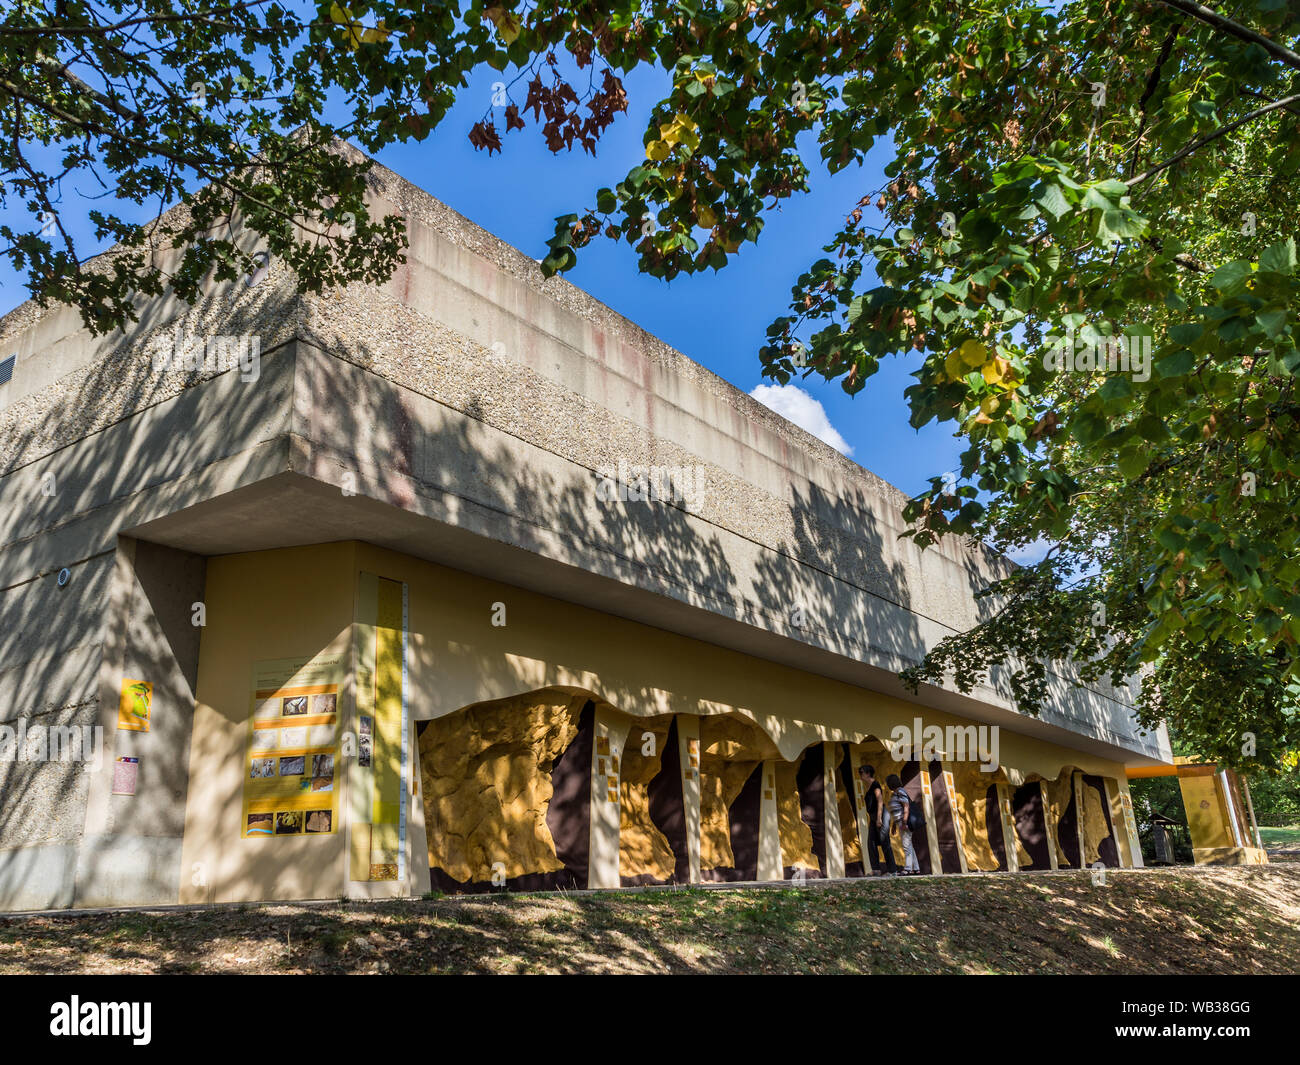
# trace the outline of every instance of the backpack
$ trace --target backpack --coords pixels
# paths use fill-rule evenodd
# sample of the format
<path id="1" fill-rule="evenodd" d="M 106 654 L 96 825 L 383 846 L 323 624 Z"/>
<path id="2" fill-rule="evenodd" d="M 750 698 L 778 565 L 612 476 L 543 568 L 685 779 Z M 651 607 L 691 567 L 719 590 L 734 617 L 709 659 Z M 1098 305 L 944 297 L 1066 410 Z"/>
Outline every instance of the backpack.
<path id="1" fill-rule="evenodd" d="M 914 833 L 924 830 L 926 824 L 923 804 L 920 799 L 912 800 L 909 798 L 908 829 Z"/>

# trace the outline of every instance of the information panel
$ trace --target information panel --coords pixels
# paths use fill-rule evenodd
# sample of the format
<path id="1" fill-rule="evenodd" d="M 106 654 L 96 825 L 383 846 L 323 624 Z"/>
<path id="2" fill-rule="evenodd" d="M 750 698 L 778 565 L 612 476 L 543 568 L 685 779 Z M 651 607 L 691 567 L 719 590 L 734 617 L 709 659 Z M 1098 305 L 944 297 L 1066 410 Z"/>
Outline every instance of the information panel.
<path id="1" fill-rule="evenodd" d="M 343 656 L 335 654 L 306 659 L 284 659 L 255 662 L 246 751 L 242 819 L 242 838 L 329 833 L 336 831 L 338 816 L 336 773 L 338 769 L 339 691 L 345 666 Z"/>

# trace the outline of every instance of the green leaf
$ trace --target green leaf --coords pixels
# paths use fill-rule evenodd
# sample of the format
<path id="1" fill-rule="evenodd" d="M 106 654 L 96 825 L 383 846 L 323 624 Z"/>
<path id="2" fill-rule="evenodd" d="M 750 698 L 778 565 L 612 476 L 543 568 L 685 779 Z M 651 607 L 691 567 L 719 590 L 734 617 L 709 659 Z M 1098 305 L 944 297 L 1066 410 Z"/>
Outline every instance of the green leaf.
<path id="1" fill-rule="evenodd" d="M 1195 356 L 1191 351 L 1183 349 L 1155 361 L 1155 369 L 1158 375 L 1164 378 L 1184 376 L 1192 372 L 1195 365 Z"/>
<path id="2" fill-rule="evenodd" d="M 1183 549 L 1185 541 L 1176 529 L 1165 527 L 1157 531 L 1156 536 L 1157 541 L 1171 553 L 1176 553 Z"/>
<path id="3" fill-rule="evenodd" d="M 1251 263 L 1241 260 L 1237 260 L 1223 265 L 1216 270 L 1211 279 L 1211 284 L 1220 291 L 1226 293 L 1233 293 L 1244 288 L 1244 281 L 1252 275 Z"/>
<path id="4" fill-rule="evenodd" d="M 1128 377 L 1123 374 L 1116 374 L 1108 377 L 1099 392 L 1100 397 L 1104 400 L 1109 401 L 1125 400 L 1133 396 L 1133 389 Z"/>
<path id="5" fill-rule="evenodd" d="M 1223 342 L 1233 343 L 1241 339 L 1249 333 L 1250 329 L 1249 325 L 1245 319 L 1238 316 L 1234 316 L 1223 321 L 1216 330 L 1216 334 Z"/>
<path id="6" fill-rule="evenodd" d="M 1164 421 L 1154 414 L 1146 414 L 1141 417 L 1136 424 L 1137 431 L 1142 438 L 1151 443 L 1162 443 L 1168 440 L 1171 435 Z"/>
<path id="7" fill-rule="evenodd" d="M 1288 316 L 1286 310 L 1275 310 L 1257 314 L 1256 319 L 1264 333 L 1271 339 L 1276 339 L 1282 332 L 1285 327 Z"/>
<path id="8" fill-rule="evenodd" d="M 1057 184 L 1046 184 L 1036 201 L 1044 210 L 1049 212 L 1054 217 L 1058 219 L 1072 210 L 1072 206 Z"/>
<path id="9" fill-rule="evenodd" d="M 1144 231 L 1146 223 L 1144 218 L 1128 208 L 1120 207 L 1108 207 L 1100 216 L 1097 232 L 1099 239 L 1106 243 L 1112 243 L 1116 240 L 1139 236 Z"/>
<path id="10" fill-rule="evenodd" d="M 1111 423 L 1103 416 L 1092 413 L 1086 413 L 1077 418 L 1071 426 L 1071 435 L 1082 445 L 1086 447 L 1095 443 L 1107 435 L 1111 429 Z"/>
<path id="11" fill-rule="evenodd" d="M 1238 552 L 1230 545 L 1225 543 L 1220 545 L 1217 552 L 1217 556 L 1231 575 L 1239 580 L 1245 576 L 1245 568 Z"/>
<path id="12" fill-rule="evenodd" d="M 1140 448 L 1121 453 L 1118 464 L 1121 472 L 1129 482 L 1135 480 L 1148 468 L 1148 457 Z"/>
<path id="13" fill-rule="evenodd" d="M 1295 242 L 1293 237 L 1267 247 L 1261 254 L 1259 264 L 1261 270 L 1288 275 L 1294 272 L 1297 263 Z"/>
<path id="14" fill-rule="evenodd" d="M 1128 195 L 1129 187 L 1125 182 L 1115 179 L 1107 179 L 1094 183 L 1091 187 L 1110 200 L 1117 200 Z"/>

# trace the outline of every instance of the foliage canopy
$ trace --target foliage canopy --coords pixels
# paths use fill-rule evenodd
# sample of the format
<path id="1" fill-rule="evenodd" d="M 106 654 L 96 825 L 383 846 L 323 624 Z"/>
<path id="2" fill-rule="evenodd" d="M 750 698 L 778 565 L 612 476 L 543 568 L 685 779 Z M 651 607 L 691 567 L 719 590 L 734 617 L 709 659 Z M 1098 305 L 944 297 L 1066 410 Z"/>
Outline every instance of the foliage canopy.
<path id="1" fill-rule="evenodd" d="M 858 167 L 878 141 L 893 145 L 884 188 L 863 189 L 819 258 L 795 279 L 789 311 L 773 320 L 760 359 L 777 382 L 817 374 L 857 393 L 887 356 L 910 360 L 916 383 L 906 391 L 914 426 L 948 422 L 966 443 L 960 466 L 908 505 L 911 533 L 923 546 L 946 534 L 977 537 L 1004 551 L 1040 544 L 1046 555 L 989 590 L 990 620 L 946 641 L 906 677 L 912 685 L 953 675 L 964 689 L 1004 663 L 1023 709 L 1040 710 L 1054 670 L 1070 662 L 1084 684 L 1140 676 L 1142 723 L 1169 719 L 1197 752 L 1244 768 L 1276 768 L 1300 743 L 1300 607 L 1296 192 L 1300 152 L 1300 17 L 1286 0 L 1244 0 L 1230 16 L 1189 0 L 810 3 L 682 0 L 603 4 L 367 0 L 298 5 L 252 0 L 18 0 L 0 21 L 2 205 L 24 204 L 39 226 L 0 225 L 5 251 L 40 300 L 74 303 L 98 332 L 131 320 L 133 295 L 171 289 L 192 300 L 206 277 L 231 278 L 253 266 L 239 232 L 253 232 L 311 288 L 388 277 L 405 243 L 398 218 L 371 219 L 365 204 L 365 167 L 332 150 L 338 136 L 370 149 L 430 134 L 480 65 L 511 73 L 502 107 L 489 109 L 469 138 L 489 154 L 502 149 L 502 134 L 536 124 L 551 150 L 591 150 L 627 104 L 621 77 L 643 65 L 672 76 L 645 129 L 645 159 L 557 225 L 542 269 L 561 273 L 596 238 L 633 244 L 641 270 L 667 278 L 720 267 L 760 235 L 766 211 L 808 187 L 813 170 Z M 190 210 L 171 226 L 136 225 L 103 206 L 89 212 L 97 231 L 128 249 L 108 264 L 84 263 L 60 219 L 62 183 L 91 174 L 111 200 L 138 205 L 182 200 Z M 180 267 L 165 273 L 154 252 L 183 247 Z"/>

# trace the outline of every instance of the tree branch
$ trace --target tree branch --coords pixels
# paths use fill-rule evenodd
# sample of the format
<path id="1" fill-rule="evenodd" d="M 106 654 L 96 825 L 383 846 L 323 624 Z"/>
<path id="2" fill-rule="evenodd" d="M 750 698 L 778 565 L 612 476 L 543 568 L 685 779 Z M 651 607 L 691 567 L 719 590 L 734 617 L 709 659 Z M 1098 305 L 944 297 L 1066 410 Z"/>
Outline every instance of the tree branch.
<path id="1" fill-rule="evenodd" d="M 0 37 L 35 36 L 47 36 L 52 33 L 64 38 L 116 34 L 126 29 L 142 26 L 154 26 L 186 21 L 211 24 L 212 18 L 221 15 L 230 15 L 247 9 L 264 5 L 269 0 L 244 0 L 229 6 L 202 13 L 189 11 L 168 15 L 151 14 L 130 18 L 113 24 L 95 23 L 71 26 L 52 23 L 22 26 L 0 25 Z"/>
<path id="2" fill-rule="evenodd" d="M 1159 85 L 1164 65 L 1170 56 L 1180 28 L 1176 25 L 1166 37 L 1154 68 L 1149 76 L 1139 105 L 1140 121 L 1127 171 L 1132 173 L 1136 168 L 1148 120 L 1147 106 L 1154 95 Z"/>
<path id="3" fill-rule="evenodd" d="M 1300 100 L 1300 93 L 1279 100 L 1249 113 L 1185 147 L 1166 161 L 1125 182 L 1131 188 L 1151 178 L 1207 144 L 1233 131 L 1246 123 L 1273 111 L 1285 108 Z"/>
<path id="4" fill-rule="evenodd" d="M 1156 0 L 1165 6 L 1179 11 L 1241 40 L 1256 44 L 1275 58 L 1280 60 L 1295 69 L 1300 70 L 1300 54 L 1293 51 L 1232 20 L 1193 0 Z"/>
<path id="5" fill-rule="evenodd" d="M 127 107 L 118 101 L 96 89 L 68 69 L 68 64 L 61 64 L 50 56 L 42 56 L 36 61 L 53 76 L 67 81 L 78 92 L 89 96 L 102 106 L 123 118 L 136 122 L 141 121 L 143 117 L 139 112 Z"/>

